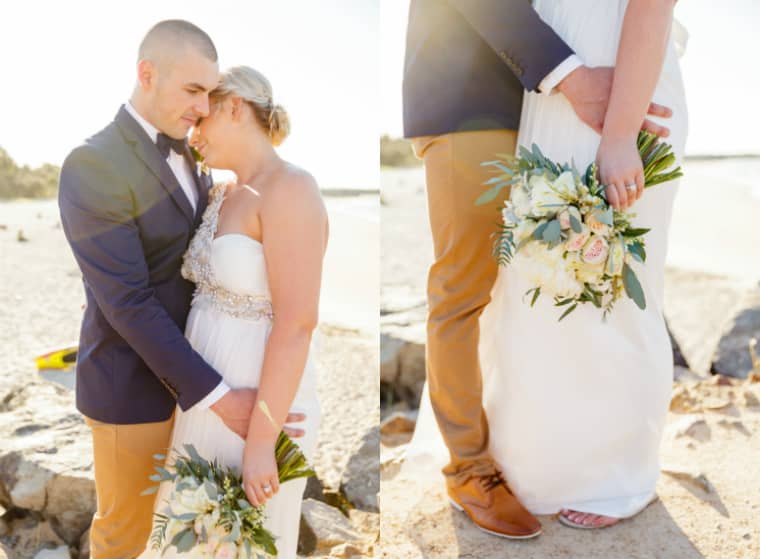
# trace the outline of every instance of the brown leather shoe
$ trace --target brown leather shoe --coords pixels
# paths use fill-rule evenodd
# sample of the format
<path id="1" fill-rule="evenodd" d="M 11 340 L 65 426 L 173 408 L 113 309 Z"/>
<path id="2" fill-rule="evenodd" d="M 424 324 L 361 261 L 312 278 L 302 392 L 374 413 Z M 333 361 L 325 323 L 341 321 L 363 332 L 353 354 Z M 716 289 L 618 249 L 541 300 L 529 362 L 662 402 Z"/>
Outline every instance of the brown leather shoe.
<path id="1" fill-rule="evenodd" d="M 523 507 L 509 489 L 499 471 L 486 475 L 473 475 L 468 478 L 460 475 L 447 477 L 447 490 L 452 506 L 465 513 L 478 528 L 488 533 L 501 537 L 512 539 L 528 539 L 538 536 L 541 532 L 541 525 L 537 519 Z"/>

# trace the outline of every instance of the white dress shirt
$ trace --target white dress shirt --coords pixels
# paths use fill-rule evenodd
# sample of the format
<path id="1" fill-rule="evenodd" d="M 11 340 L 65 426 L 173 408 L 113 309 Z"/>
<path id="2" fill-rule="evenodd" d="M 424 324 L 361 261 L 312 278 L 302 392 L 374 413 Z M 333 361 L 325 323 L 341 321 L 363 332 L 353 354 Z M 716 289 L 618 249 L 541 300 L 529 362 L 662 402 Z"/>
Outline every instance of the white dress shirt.
<path id="1" fill-rule="evenodd" d="M 191 168 L 185 157 L 169 149 L 169 155 L 166 160 L 188 199 L 194 211 L 197 211 L 198 196 L 193 175 L 197 171 Z M 222 380 L 214 390 L 190 408 L 203 410 L 208 408 L 222 398 L 231 388 Z M 139 114 L 129 101 L 124 105 L 128 113 L 141 125 L 153 142 L 157 142 L 159 130 Z"/>
<path id="2" fill-rule="evenodd" d="M 572 54 L 568 57 L 546 76 L 539 84 L 538 89 L 542 94 L 549 95 L 556 93 L 555 89 L 558 84 L 574 70 L 583 65 L 582 61 L 576 54 Z"/>

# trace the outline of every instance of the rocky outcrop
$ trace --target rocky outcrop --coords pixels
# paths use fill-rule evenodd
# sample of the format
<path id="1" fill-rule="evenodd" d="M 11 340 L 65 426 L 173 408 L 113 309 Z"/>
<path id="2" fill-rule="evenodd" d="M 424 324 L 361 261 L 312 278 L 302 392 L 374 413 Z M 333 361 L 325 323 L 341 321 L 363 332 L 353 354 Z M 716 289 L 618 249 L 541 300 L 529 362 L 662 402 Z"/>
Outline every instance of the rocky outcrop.
<path id="1" fill-rule="evenodd" d="M 89 552 L 88 528 L 96 506 L 90 431 L 75 408 L 72 392 L 60 383 L 33 377 L 33 381 L 0 394 L 0 544 L 0 558 L 24 559 L 70 557 L 87 559 Z M 309 479 L 304 517 L 304 529 L 301 533 L 301 549 L 315 557 L 370 557 L 378 535 L 379 446 L 377 396 L 377 367 L 370 369 L 372 363 L 377 363 L 377 348 L 362 336 L 329 328 L 323 341 L 322 367 L 332 367 L 320 392 L 323 408 L 323 424 L 320 434 L 320 448 L 313 462 L 319 476 Z M 331 519 L 332 527 L 342 526 L 346 529 L 325 533 L 320 519 Z M 357 370 L 364 376 L 358 383 Z"/>
<path id="2" fill-rule="evenodd" d="M 367 433 L 353 453 L 342 475 L 340 489 L 346 497 L 356 508 L 377 513 L 379 512 L 378 504 L 379 482 L 379 452 L 380 436 L 378 427 L 373 427 Z"/>
<path id="3" fill-rule="evenodd" d="M 723 333 L 713 356 L 711 369 L 713 373 L 740 378 L 746 378 L 754 367 L 760 375 L 760 362 L 757 358 L 757 350 L 755 344 L 760 342 L 760 288 L 756 288 L 749 293 L 736 313 L 724 328 Z M 753 352 L 756 356 L 753 363 Z"/>
<path id="4" fill-rule="evenodd" d="M 17 529 L 32 522 L 46 526 L 45 533 L 55 535 L 55 539 L 42 542 L 78 546 L 81 535 L 88 527 L 96 505 L 94 480 L 92 470 L 92 448 L 88 429 L 72 406 L 72 395 L 62 388 L 42 383 L 35 383 L 17 392 L 9 403 L 11 408 L 0 414 L 0 438 L 3 442 L 0 452 L 0 496 L 3 506 L 11 511 L 21 511 L 25 517 L 22 523 L 19 519 L 9 531 L 16 536 Z M 23 551 L 17 553 L 26 556 L 30 551 L 23 546 Z M 14 551 L 19 544 L 13 544 Z"/>

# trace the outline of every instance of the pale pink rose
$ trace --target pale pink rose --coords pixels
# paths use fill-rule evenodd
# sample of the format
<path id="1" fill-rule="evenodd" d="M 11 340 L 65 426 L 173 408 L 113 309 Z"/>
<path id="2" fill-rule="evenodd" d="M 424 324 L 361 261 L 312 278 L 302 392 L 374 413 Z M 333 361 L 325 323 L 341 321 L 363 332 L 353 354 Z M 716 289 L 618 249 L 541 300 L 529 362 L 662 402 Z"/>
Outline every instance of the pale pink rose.
<path id="1" fill-rule="evenodd" d="M 605 235 L 609 232 L 610 228 L 608 225 L 603 223 L 599 221 L 594 217 L 593 213 L 588 213 L 585 217 L 585 222 L 591 231 L 597 234 L 601 235 Z"/>
<path id="2" fill-rule="evenodd" d="M 559 221 L 561 229 L 564 230 L 570 229 L 571 226 L 570 221 L 570 215 L 568 210 L 563 210 L 558 216 Z"/>
<path id="3" fill-rule="evenodd" d="M 573 252 L 578 251 L 584 246 L 590 235 L 589 229 L 584 225 L 582 225 L 582 229 L 580 233 L 576 233 L 575 231 L 571 231 L 569 238 L 565 245 L 566 250 Z"/>
<path id="4" fill-rule="evenodd" d="M 214 559 L 235 559 L 237 554 L 237 549 L 236 545 L 230 542 L 222 542 L 217 548 L 214 555 Z"/>
<path id="5" fill-rule="evenodd" d="M 584 262 L 591 264 L 597 264 L 605 261 L 609 251 L 609 246 L 606 240 L 602 237 L 598 235 L 593 235 L 584 246 L 581 253 L 581 257 Z"/>

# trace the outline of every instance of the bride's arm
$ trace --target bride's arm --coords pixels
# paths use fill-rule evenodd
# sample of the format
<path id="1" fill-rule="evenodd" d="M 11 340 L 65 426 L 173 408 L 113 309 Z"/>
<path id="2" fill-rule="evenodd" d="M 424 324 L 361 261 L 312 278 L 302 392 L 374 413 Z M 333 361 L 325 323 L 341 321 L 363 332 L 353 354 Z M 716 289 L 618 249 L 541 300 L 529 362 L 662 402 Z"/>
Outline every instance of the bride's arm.
<path id="1" fill-rule="evenodd" d="M 271 185 L 263 200 L 261 216 L 266 266 L 275 318 L 266 347 L 256 404 L 252 413 L 245 447 L 243 475 L 246 494 L 253 504 L 264 502 L 267 497 L 260 489 L 269 482 L 275 493 L 278 487 L 276 465 L 274 461 L 274 445 L 296 394 L 306 363 L 313 331 L 317 325 L 323 258 L 327 241 L 327 214 L 314 179 L 304 172 L 290 172 L 287 177 Z M 266 408 L 271 414 L 271 420 L 266 413 Z"/>
<path id="2" fill-rule="evenodd" d="M 640 197 L 643 190 L 643 169 L 636 145 L 636 138 L 646 113 L 662 69 L 673 16 L 674 0 L 629 0 L 622 28 L 609 104 L 605 118 L 597 160 L 602 183 L 608 185 L 607 192 L 611 204 L 618 208 L 627 208 Z M 624 187 L 629 184 L 637 184 L 637 191 L 629 194 Z"/>

